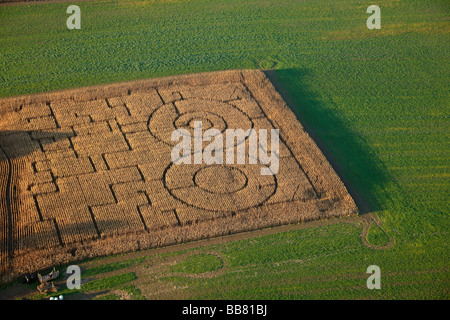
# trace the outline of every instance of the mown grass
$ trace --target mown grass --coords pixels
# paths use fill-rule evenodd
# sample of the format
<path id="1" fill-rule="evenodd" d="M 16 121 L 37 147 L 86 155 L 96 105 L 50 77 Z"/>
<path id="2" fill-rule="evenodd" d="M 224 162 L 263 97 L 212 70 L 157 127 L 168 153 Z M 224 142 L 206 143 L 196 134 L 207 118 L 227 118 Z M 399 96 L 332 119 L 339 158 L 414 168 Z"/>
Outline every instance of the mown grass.
<path id="1" fill-rule="evenodd" d="M 132 266 L 138 264 L 144 260 L 146 259 L 144 258 L 135 258 L 137 259 L 132 259 L 128 260 L 115 262 L 106 264 L 102 264 L 86 269 L 88 270 L 83 270 L 83 277 L 88 277 L 100 274 L 118 270 L 131 267 Z"/>
<path id="2" fill-rule="evenodd" d="M 223 264 L 222 260 L 218 257 L 210 254 L 194 254 L 196 255 L 189 256 L 183 259 L 182 261 L 178 262 L 169 269 L 173 272 L 192 273 L 196 274 L 213 271 L 217 270 L 222 268 Z"/>
<path id="3" fill-rule="evenodd" d="M 368 231 L 366 238 L 369 243 L 376 246 L 385 246 L 388 242 L 389 244 L 389 238 L 386 234 L 379 226 L 375 225 L 371 225 Z"/>
<path id="4" fill-rule="evenodd" d="M 367 6 L 356 0 L 274 1 L 203 0 L 183 1 L 88 1 L 80 3 L 82 15 L 82 30 L 68 31 L 65 25 L 67 3 L 0 7 L 2 26 L 0 30 L 0 96 L 6 96 L 158 76 L 238 68 L 270 68 L 273 61 L 277 70 L 273 73 L 302 122 L 314 131 L 316 137 L 339 165 L 341 174 L 381 218 L 383 231 L 396 243 L 390 250 L 372 250 L 361 245 L 360 237 L 361 226 L 343 224 L 297 231 L 220 245 L 211 248 L 226 255 L 230 265 L 228 271 L 213 279 L 194 280 L 171 276 L 167 281 L 189 283 L 188 295 L 193 298 L 268 298 L 281 299 L 358 298 L 365 299 L 448 298 L 449 182 L 449 86 L 449 6 L 446 0 L 377 1 L 382 13 L 382 30 L 368 30 L 365 26 Z M 371 264 L 380 265 L 382 272 L 382 290 L 367 290 L 365 269 Z M 381 243 L 385 240 L 380 232 L 372 229 L 368 235 L 369 242 Z"/>
<path id="5" fill-rule="evenodd" d="M 127 272 L 129 273 L 124 273 L 95 280 L 82 285 L 82 290 L 85 291 L 93 291 L 93 290 L 97 291 L 105 289 L 109 289 L 117 286 L 131 281 L 135 279 L 136 278 L 134 273 L 132 272 Z"/>
<path id="6" fill-rule="evenodd" d="M 437 267 L 436 260 L 429 258 L 442 253 L 442 249 L 438 247 L 439 237 L 430 240 L 430 250 L 420 252 L 416 247 L 405 251 L 405 247 L 396 246 L 388 251 L 370 249 L 361 245 L 359 234 L 360 228 L 352 224 L 337 224 L 335 225 L 288 232 L 204 248 L 223 253 L 229 264 L 224 273 L 210 279 L 193 279 L 172 275 L 163 280 L 183 288 L 189 288 L 182 291 L 195 299 L 415 299 L 446 298 L 449 284 L 448 273 L 445 266 Z M 367 277 L 366 270 L 371 263 L 380 266 L 382 273 L 382 290 L 368 290 L 366 286 Z"/>

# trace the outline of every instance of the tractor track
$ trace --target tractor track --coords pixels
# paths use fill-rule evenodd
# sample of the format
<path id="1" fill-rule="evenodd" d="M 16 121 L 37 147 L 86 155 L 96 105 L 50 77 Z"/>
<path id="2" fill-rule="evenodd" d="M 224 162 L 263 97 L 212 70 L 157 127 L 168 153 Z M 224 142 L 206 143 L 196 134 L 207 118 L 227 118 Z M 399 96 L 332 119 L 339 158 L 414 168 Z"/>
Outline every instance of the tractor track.
<path id="1" fill-rule="evenodd" d="M 11 197 L 12 172 L 12 161 L 4 150 L 0 146 L 0 152 L 4 154 L 7 161 L 7 174 L 6 195 L 6 220 L 7 233 L 6 242 L 6 263 L 10 262 L 13 254 L 12 239 L 12 231 L 13 227 L 12 220 Z M 1 249 L 4 250 L 4 248 Z"/>

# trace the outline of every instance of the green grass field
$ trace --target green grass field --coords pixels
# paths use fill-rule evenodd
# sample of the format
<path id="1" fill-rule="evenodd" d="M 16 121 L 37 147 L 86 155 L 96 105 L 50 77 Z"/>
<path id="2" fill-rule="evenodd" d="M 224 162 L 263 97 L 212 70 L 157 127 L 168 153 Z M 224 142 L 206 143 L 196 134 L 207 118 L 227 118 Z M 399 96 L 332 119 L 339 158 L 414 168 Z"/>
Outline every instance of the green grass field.
<path id="1" fill-rule="evenodd" d="M 206 247 L 202 250 L 219 252 L 228 263 L 223 272 L 212 278 L 188 278 L 172 274 L 160 280 L 183 288 L 183 298 L 201 299 L 449 299 L 449 126 L 450 4 L 445 0 L 376 1 L 382 13 L 382 30 L 368 30 L 366 24 L 368 3 L 355 0 L 274 1 L 206 0 L 162 0 L 144 1 L 80 1 L 82 30 L 66 29 L 67 3 L 33 4 L 0 7 L 0 97 L 97 84 L 195 72 L 245 68 L 275 68 L 273 74 L 286 92 L 302 122 L 311 127 L 339 164 L 344 178 L 365 198 L 382 222 L 381 227 L 372 225 L 366 238 L 369 243 L 380 247 L 391 241 L 394 245 L 384 250 L 377 250 L 364 246 L 360 238 L 362 224 L 342 223 L 287 232 Z M 172 271 L 192 270 L 214 270 L 221 266 L 206 254 L 172 267 Z M 380 266 L 382 274 L 382 290 L 366 289 L 366 268 L 372 264 Z M 111 270 L 106 267 L 93 272 L 99 274 Z"/>

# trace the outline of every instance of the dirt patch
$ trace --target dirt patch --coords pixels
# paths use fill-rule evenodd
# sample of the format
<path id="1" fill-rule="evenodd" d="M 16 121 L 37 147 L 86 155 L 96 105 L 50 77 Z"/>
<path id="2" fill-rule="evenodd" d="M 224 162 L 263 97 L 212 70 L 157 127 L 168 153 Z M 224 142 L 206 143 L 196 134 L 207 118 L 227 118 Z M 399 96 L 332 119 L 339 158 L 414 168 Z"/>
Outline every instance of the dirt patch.
<path id="1" fill-rule="evenodd" d="M 235 70 L 146 80 L 4 99 L 0 100 L 0 111 L 6 115 L 0 120 L 0 146 L 7 157 L 0 157 L 2 172 L 8 169 L 7 159 L 16 170 L 11 174 L 16 190 L 11 201 L 13 228 L 9 233 L 2 230 L 2 242 L 8 242 L 9 255 L 2 250 L 3 275 L 21 273 L 81 259 L 164 246 L 286 224 L 357 215 L 357 207 L 344 185 L 324 156 L 266 77 L 261 71 Z M 222 132 L 227 129 L 276 129 L 280 130 L 279 169 L 275 176 L 260 175 L 261 164 L 187 164 L 173 165 L 170 152 L 176 143 L 171 140 L 172 131 L 182 128 L 192 133 L 194 121 L 202 121 L 206 128 L 214 128 Z M 235 140 L 231 147 L 237 155 L 242 145 L 248 146 L 248 138 Z M 10 255 L 9 266 L 3 260 Z"/>

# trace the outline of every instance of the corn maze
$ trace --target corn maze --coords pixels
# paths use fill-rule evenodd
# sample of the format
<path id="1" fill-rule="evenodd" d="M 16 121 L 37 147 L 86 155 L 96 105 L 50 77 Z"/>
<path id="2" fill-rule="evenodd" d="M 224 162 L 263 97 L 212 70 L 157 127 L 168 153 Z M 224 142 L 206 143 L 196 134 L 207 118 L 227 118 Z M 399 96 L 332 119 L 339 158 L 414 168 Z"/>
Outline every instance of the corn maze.
<path id="1" fill-rule="evenodd" d="M 79 259 L 161 246 L 285 224 L 357 214 L 356 205 L 341 181 L 323 155 L 261 71 L 237 70 L 147 80 L 2 99 L 0 103 L 0 166 L 1 260 L 2 274 L 17 274 Z M 171 151 L 176 142 L 171 141 L 171 133 L 178 128 L 192 129 L 193 120 L 202 121 L 204 129 L 217 128 L 222 132 L 228 128 L 280 129 L 279 166 L 278 174 L 266 176 L 260 174 L 260 164 L 224 164 L 220 165 L 188 164 L 173 165 Z M 234 148 L 247 141 L 235 141 Z"/>

